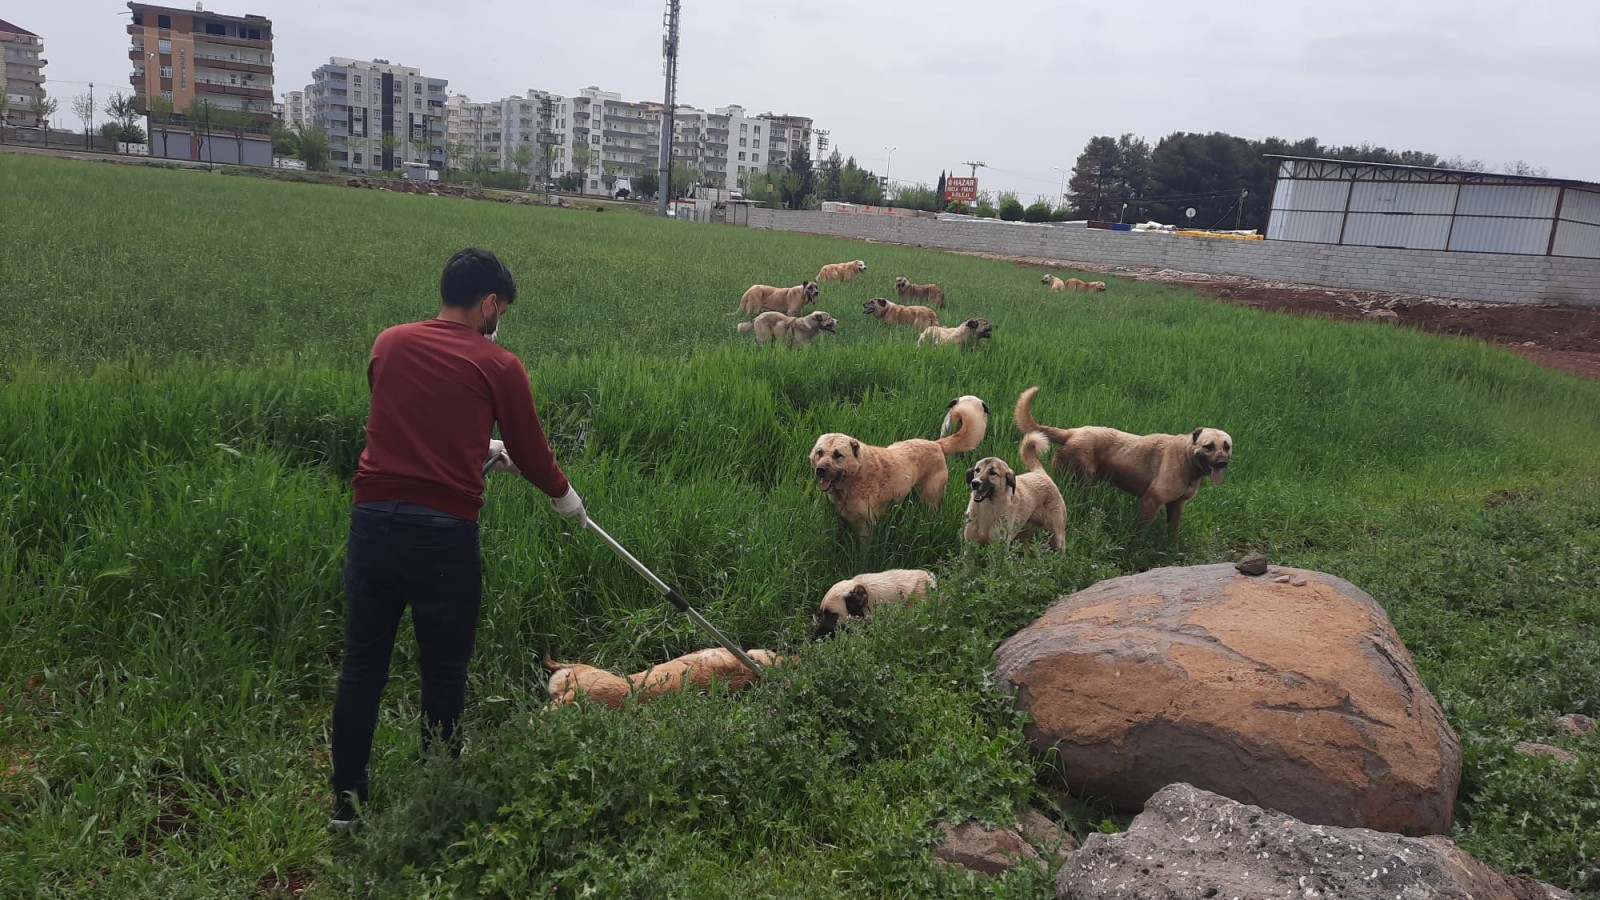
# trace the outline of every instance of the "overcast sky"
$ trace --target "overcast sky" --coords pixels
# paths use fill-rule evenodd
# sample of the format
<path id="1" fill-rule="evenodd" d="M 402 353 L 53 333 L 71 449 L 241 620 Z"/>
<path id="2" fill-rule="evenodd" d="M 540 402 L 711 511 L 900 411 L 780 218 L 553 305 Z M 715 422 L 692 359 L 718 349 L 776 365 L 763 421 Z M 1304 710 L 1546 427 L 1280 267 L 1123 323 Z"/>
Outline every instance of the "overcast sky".
<path id="1" fill-rule="evenodd" d="M 1318 138 L 1328 145 L 1365 142 L 1485 161 L 1493 168 L 1521 159 L 1559 177 L 1600 181 L 1600 3 L 1595 0 L 1527 0 L 1514 4 L 1481 0 L 1344 0 L 1338 3 L 1010 0 L 977 3 L 949 0 L 682 0 L 679 102 L 705 109 L 738 103 L 749 111 L 810 115 L 838 149 L 893 180 L 935 182 L 941 169 L 965 173 L 967 160 L 984 161 L 979 187 L 1053 197 L 1090 136 L 1131 132 L 1154 143 L 1171 131 L 1223 131 L 1247 138 Z M 330 56 L 387 59 L 448 80 L 450 89 L 484 101 L 537 88 L 568 95 L 592 84 L 634 100 L 663 98 L 661 46 L 665 0 L 206 0 L 205 8 L 228 15 L 261 14 L 274 20 L 277 93 L 301 88 Z M 130 89 L 126 4 L 109 0 L 7 0 L 0 16 L 44 37 L 48 88 L 64 101 L 96 82 L 97 101 L 107 87 Z"/>

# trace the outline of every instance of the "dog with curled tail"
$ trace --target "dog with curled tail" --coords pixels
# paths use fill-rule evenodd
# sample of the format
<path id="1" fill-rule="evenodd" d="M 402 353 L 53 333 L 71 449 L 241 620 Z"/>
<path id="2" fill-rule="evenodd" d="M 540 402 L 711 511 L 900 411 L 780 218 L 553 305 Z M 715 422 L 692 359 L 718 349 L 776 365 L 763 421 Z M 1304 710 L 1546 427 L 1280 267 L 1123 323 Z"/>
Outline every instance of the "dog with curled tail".
<path id="1" fill-rule="evenodd" d="M 1037 530 L 1048 532 L 1050 550 L 1064 549 L 1066 507 L 1062 494 L 1040 460 L 1040 455 L 1049 448 L 1048 437 L 1037 430 L 1024 436 L 1019 450 L 1026 472 L 1017 475 L 1003 459 L 992 457 L 981 459 L 965 473 L 971 495 L 965 517 L 963 536 L 968 542 L 980 545 L 1009 542 L 1015 538 L 1026 544 Z"/>

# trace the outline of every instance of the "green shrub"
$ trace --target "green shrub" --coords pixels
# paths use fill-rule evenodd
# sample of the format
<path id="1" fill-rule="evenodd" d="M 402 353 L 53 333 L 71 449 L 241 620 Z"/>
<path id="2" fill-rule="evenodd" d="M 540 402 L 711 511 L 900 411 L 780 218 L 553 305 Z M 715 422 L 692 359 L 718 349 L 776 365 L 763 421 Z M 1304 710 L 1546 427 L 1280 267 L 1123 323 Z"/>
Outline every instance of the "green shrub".
<path id="1" fill-rule="evenodd" d="M 1013 197 L 1003 199 L 999 209 L 999 217 L 1006 221 L 1018 221 L 1023 219 L 1024 213 L 1024 208 L 1020 201 Z"/>
<path id="2" fill-rule="evenodd" d="M 1042 203 L 1035 203 L 1030 205 L 1024 210 L 1023 217 L 1024 221 L 1035 223 L 1047 222 L 1051 220 L 1052 210 L 1048 204 Z"/>

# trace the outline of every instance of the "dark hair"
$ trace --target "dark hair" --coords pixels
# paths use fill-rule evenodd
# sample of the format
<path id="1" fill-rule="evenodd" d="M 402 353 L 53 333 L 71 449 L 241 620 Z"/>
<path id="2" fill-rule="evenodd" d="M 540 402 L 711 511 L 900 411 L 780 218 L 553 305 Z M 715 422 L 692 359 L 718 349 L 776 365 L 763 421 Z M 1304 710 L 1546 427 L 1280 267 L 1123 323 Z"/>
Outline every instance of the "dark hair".
<path id="1" fill-rule="evenodd" d="M 445 306 L 464 308 L 471 306 L 493 292 L 510 304 L 516 299 L 516 284 L 510 272 L 491 251 L 479 248 L 465 248 L 455 253 L 446 264 L 440 282 L 441 300 Z"/>

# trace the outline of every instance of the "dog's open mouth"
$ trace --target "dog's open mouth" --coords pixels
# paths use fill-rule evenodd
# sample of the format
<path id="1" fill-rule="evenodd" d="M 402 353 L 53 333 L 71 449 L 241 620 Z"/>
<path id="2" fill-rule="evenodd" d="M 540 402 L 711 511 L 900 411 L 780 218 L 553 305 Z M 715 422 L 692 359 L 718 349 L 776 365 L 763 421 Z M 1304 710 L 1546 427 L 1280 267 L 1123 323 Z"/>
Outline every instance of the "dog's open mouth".
<path id="1" fill-rule="evenodd" d="M 978 503 L 985 502 L 993 496 L 994 492 L 994 486 L 985 481 L 972 488 L 972 497 L 973 501 Z"/>
<path id="2" fill-rule="evenodd" d="M 818 490 L 825 493 L 834 490 L 843 478 L 842 473 L 832 472 L 818 472 Z"/>
<path id="3" fill-rule="evenodd" d="M 1222 466 L 1214 466 L 1211 470 L 1210 475 L 1210 479 L 1213 484 L 1220 485 L 1223 481 L 1223 474 L 1224 470 Z"/>

